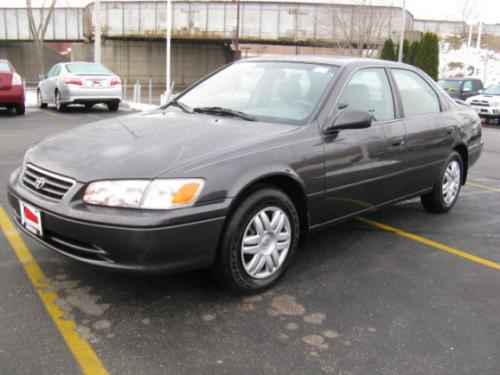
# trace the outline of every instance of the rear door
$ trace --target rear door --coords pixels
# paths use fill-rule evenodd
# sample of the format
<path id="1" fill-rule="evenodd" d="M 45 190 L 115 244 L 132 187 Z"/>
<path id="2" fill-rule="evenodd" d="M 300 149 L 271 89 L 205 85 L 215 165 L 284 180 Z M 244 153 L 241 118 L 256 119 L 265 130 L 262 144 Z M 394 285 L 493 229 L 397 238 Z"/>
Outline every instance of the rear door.
<path id="1" fill-rule="evenodd" d="M 401 188 L 404 176 L 404 145 L 405 129 L 396 109 L 393 92 L 385 67 L 360 68 L 352 74 L 334 107 L 333 118 L 341 111 L 356 110 L 367 111 L 373 115 L 374 120 L 372 126 L 366 129 L 344 129 L 332 134 L 324 134 L 325 156 L 325 179 L 326 195 L 324 215 L 325 221 L 332 221 L 394 199 L 402 195 Z"/>
<path id="2" fill-rule="evenodd" d="M 5 61 L 0 61 L 0 90 L 9 90 L 11 89 L 13 74 L 13 70 L 9 62 Z"/>
<path id="3" fill-rule="evenodd" d="M 398 91 L 406 134 L 406 141 L 407 177 L 403 185 L 405 194 L 411 194 L 431 186 L 437 181 L 452 146 L 458 130 L 456 126 L 456 120 L 450 112 L 443 111 L 444 104 L 441 100 L 434 87 L 420 74 L 413 70 L 401 68 L 391 68 L 392 75 Z"/>

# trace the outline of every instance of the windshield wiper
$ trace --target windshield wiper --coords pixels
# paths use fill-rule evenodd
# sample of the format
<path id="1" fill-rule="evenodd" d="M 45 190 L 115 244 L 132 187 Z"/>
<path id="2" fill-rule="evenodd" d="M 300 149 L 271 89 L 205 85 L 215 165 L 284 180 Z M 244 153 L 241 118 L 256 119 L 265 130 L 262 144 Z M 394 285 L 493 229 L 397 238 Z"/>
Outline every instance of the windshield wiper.
<path id="1" fill-rule="evenodd" d="M 244 119 L 248 121 L 257 121 L 257 118 L 243 112 L 227 108 L 219 107 L 213 106 L 215 107 L 197 107 L 193 109 L 193 111 L 199 113 L 214 114 L 227 115 L 237 117 Z"/>
<path id="2" fill-rule="evenodd" d="M 193 113 L 193 109 L 188 106 L 185 104 L 179 101 L 174 100 L 170 102 L 162 109 L 165 109 L 170 106 L 174 106 L 179 108 L 183 111 L 187 113 Z"/>

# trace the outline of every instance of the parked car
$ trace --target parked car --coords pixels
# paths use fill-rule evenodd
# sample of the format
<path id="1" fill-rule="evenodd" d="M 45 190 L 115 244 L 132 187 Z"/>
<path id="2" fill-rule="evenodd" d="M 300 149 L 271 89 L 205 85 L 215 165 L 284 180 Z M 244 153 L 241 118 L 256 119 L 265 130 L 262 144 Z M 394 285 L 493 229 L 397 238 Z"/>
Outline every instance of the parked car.
<path id="1" fill-rule="evenodd" d="M 14 109 L 15 113 L 18 115 L 25 115 L 25 92 L 21 77 L 15 70 L 11 63 L 8 60 L 0 59 L 0 108 Z"/>
<path id="2" fill-rule="evenodd" d="M 478 112 L 479 116 L 486 118 L 500 118 L 500 84 L 489 87 L 481 93 L 482 94 L 468 98 L 466 102 L 474 108 Z"/>
<path id="3" fill-rule="evenodd" d="M 256 292 L 274 284 L 288 268 L 299 243 L 307 234 L 391 203 L 419 196 L 425 208 L 434 213 L 448 212 L 456 202 L 470 166 L 476 162 L 482 150 L 480 118 L 470 107 L 458 105 L 423 72 L 409 65 L 381 60 L 294 56 L 242 60 L 223 68 L 187 90 L 167 105 L 151 112 L 105 120 L 61 133 L 34 145 L 27 152 L 23 163 L 9 178 L 8 195 L 16 223 L 32 237 L 56 252 L 91 265 L 127 271 L 170 272 L 212 266 L 222 285 L 242 293 Z"/>
<path id="4" fill-rule="evenodd" d="M 57 111 L 64 112 L 69 104 L 82 104 L 89 108 L 98 103 L 106 104 L 110 111 L 117 111 L 122 98 L 122 86 L 120 78 L 103 65 L 94 63 L 82 62 L 72 62 L 70 63 L 59 63 L 53 66 L 46 75 L 41 75 L 37 93 L 38 103 L 41 108 L 46 108 L 49 103 L 55 104 Z"/>
<path id="5" fill-rule="evenodd" d="M 452 78 L 440 80 L 438 83 L 451 97 L 456 98 L 461 100 L 465 100 L 469 97 L 479 94 L 483 89 L 483 84 L 480 79 L 472 78 Z"/>

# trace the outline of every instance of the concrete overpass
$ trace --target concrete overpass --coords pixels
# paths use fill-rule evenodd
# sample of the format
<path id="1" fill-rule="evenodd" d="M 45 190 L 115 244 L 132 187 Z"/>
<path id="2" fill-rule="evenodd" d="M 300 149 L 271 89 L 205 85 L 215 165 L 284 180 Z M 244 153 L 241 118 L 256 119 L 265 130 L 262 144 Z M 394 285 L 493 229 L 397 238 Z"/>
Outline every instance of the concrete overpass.
<path id="1" fill-rule="evenodd" d="M 239 21 L 239 37 L 242 42 L 287 44 L 327 45 L 334 42 L 363 40 L 367 38 L 380 42 L 400 30 L 401 24 L 401 8 L 385 6 L 369 6 L 334 4 L 329 2 L 307 3 L 280 1 L 270 2 L 241 0 L 240 4 Z M 235 1 L 173 1 L 173 39 L 178 40 L 189 40 L 218 42 L 223 41 L 231 41 L 235 36 L 237 20 L 237 5 Z M 166 32 L 166 0 L 155 1 L 101 1 L 101 25 L 103 37 L 119 39 L 163 39 Z M 56 8 L 46 36 L 46 41 L 92 41 L 94 28 L 93 3 L 84 8 Z M 28 24 L 27 10 L 22 8 L 0 8 L 0 40 L 31 40 Z M 414 19 L 411 13 L 407 12 L 406 28 L 412 30 Z M 39 14 L 35 14 L 35 20 L 39 20 Z"/>
<path id="2" fill-rule="evenodd" d="M 271 2 L 244 0 L 240 2 L 239 29 L 236 33 L 238 11 L 236 2 L 220 0 L 212 1 L 177 1 L 173 0 L 173 45 L 172 58 L 173 80 L 180 86 L 188 85 L 205 74 L 234 59 L 234 52 L 231 46 L 237 32 L 240 43 L 344 47 L 356 45 L 371 49 L 376 48 L 388 37 L 399 35 L 402 13 L 399 7 L 333 4 L 327 0 L 318 0 L 317 4 L 275 0 Z M 159 84 L 164 82 L 166 18 L 166 0 L 152 1 L 101 1 L 102 61 L 114 71 L 131 82 L 139 81 L 146 82 L 150 79 Z M 96 22 L 93 16 L 93 2 L 84 8 L 56 8 L 46 34 L 45 41 L 72 42 L 71 60 L 93 60 L 93 35 Z M 15 48 L 5 48 L 28 43 L 31 39 L 27 10 L 22 8 L 0 8 L 0 57 L 15 56 L 21 66 L 27 55 L 14 54 Z M 406 29 L 412 30 L 414 19 L 411 13 L 406 14 Z M 33 17 L 37 22 L 40 18 L 39 8 Z M 30 71 L 24 74 L 32 79 L 37 76 Z M 25 52 L 30 50 L 24 46 Z"/>

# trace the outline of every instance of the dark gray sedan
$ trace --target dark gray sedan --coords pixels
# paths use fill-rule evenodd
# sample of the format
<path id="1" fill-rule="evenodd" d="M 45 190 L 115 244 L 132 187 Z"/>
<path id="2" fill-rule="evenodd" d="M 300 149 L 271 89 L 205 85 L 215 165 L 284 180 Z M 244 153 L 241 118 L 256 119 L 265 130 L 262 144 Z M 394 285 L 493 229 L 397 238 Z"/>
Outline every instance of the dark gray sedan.
<path id="1" fill-rule="evenodd" d="M 222 285 L 242 293 L 255 292 L 271 286 L 285 273 L 301 240 L 309 233 L 385 205 L 418 196 L 427 210 L 437 213 L 448 212 L 456 202 L 470 166 L 478 159 L 482 148 L 480 119 L 475 112 L 453 101 L 423 72 L 409 65 L 366 59 L 303 57 L 277 57 L 245 60 L 226 66 L 185 91 L 165 107 L 151 112 L 106 120 L 61 133 L 35 145 L 27 152 L 23 165 L 12 174 L 8 189 L 9 199 L 17 223 L 27 233 L 56 252 L 88 264 L 110 269 L 156 272 L 171 272 L 211 266 Z"/>

